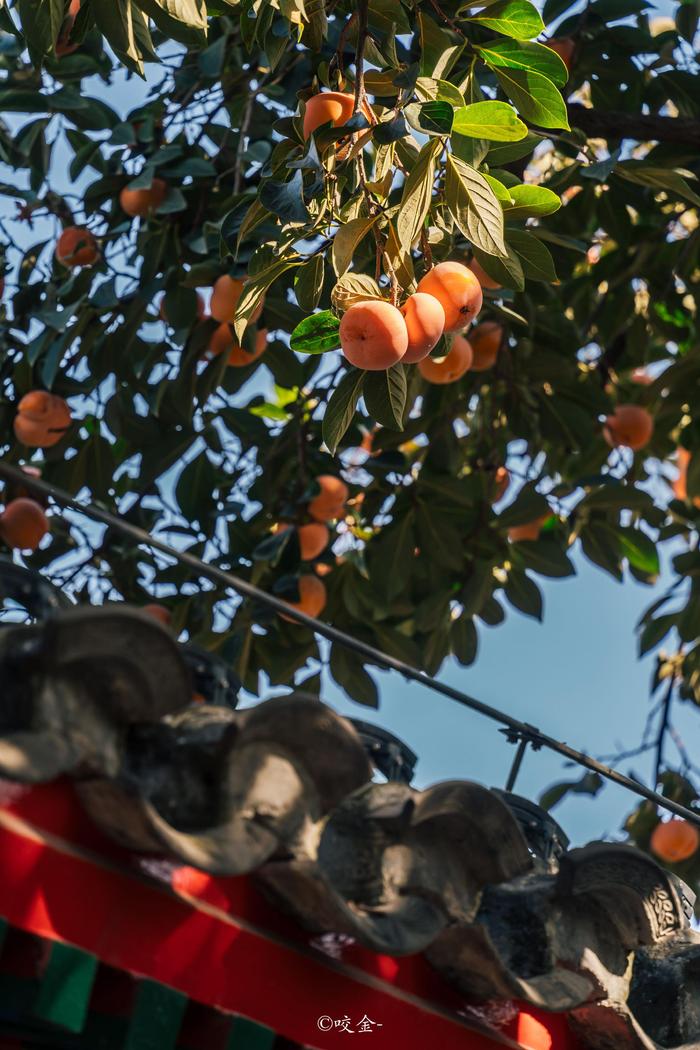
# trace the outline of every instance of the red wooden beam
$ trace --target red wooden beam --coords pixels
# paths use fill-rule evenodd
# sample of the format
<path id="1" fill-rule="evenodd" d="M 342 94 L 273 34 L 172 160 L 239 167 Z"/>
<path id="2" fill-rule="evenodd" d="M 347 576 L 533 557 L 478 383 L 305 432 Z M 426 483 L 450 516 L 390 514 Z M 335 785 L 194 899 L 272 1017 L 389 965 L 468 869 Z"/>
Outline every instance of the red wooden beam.
<path id="1" fill-rule="evenodd" d="M 334 959 L 317 948 L 312 938 L 267 905 L 247 878 L 215 879 L 188 868 L 176 869 L 170 883 L 147 877 L 129 854 L 106 842 L 87 820 L 68 785 L 52 784 L 8 799 L 0 811 L 0 915 L 20 929 L 82 948 L 112 967 L 165 984 L 199 1003 L 247 1017 L 295 1041 L 320 1050 L 332 1050 L 360 1038 L 379 1048 L 438 1046 L 443 1050 L 495 1050 L 506 1045 L 536 1050 L 579 1050 L 562 1017 L 500 1003 L 501 1035 L 478 1030 L 478 1015 L 459 1015 L 460 999 L 419 956 L 398 959 L 374 954 L 355 945 L 335 944 Z M 486 1008 L 483 1018 L 496 1019 Z"/>

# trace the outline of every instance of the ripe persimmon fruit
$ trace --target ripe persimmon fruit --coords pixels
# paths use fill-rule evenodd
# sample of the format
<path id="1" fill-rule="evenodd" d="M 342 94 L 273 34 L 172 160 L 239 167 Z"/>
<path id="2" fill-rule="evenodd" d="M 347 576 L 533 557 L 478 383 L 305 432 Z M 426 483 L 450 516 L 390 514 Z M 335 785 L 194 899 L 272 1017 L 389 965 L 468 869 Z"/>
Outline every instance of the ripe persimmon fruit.
<path id="1" fill-rule="evenodd" d="M 624 446 L 636 451 L 643 449 L 649 442 L 653 434 L 654 425 L 653 418 L 648 410 L 641 406 L 630 404 L 623 404 L 616 407 L 613 414 L 607 417 L 603 430 L 604 439 L 612 447 Z"/>
<path id="2" fill-rule="evenodd" d="M 472 345 L 474 356 L 472 371 L 481 372 L 490 369 L 495 363 L 503 342 L 503 328 L 497 321 L 484 321 L 469 332 L 469 339 Z"/>
<path id="3" fill-rule="evenodd" d="M 298 582 L 298 587 L 300 598 L 299 602 L 287 602 L 290 606 L 312 617 L 318 617 L 325 607 L 327 600 L 327 591 L 325 585 L 318 575 L 309 573 L 301 575 Z M 286 620 L 290 618 L 283 615 Z"/>
<path id="4" fill-rule="evenodd" d="M 320 475 L 315 480 L 320 489 L 319 493 L 310 500 L 307 509 L 309 514 L 315 521 L 324 523 L 342 516 L 344 508 L 349 496 L 349 490 L 346 484 L 339 478 L 333 475 Z"/>
<path id="5" fill-rule="evenodd" d="M 449 384 L 458 380 L 471 368 L 473 357 L 471 344 L 464 336 L 457 334 L 452 338 L 450 348 L 446 356 L 440 358 L 426 357 L 418 362 L 418 368 L 424 379 L 433 384 Z"/>
<path id="6" fill-rule="evenodd" d="M 571 70 L 572 61 L 575 49 L 575 41 L 570 37 L 565 37 L 561 38 L 552 38 L 546 42 L 546 46 L 557 53 L 562 60 L 569 71 Z"/>
<path id="7" fill-rule="evenodd" d="M 432 295 L 440 301 L 445 314 L 445 332 L 451 332 L 465 329 L 482 308 L 483 295 L 480 283 L 474 273 L 461 263 L 449 261 L 439 263 L 426 273 L 419 282 L 417 290 Z"/>
<path id="8" fill-rule="evenodd" d="M 418 362 L 427 356 L 436 345 L 444 332 L 445 316 L 441 303 L 432 295 L 422 292 L 416 292 L 409 297 L 400 309 L 406 324 L 408 335 L 408 348 L 402 359 L 403 363 L 410 364 Z"/>
<path id="9" fill-rule="evenodd" d="M 666 863 L 678 863 L 688 859 L 696 852 L 700 843 L 700 834 L 696 828 L 681 818 L 674 818 L 657 824 L 651 836 L 650 847 L 653 853 Z"/>
<path id="10" fill-rule="evenodd" d="M 55 47 L 55 53 L 58 58 L 72 53 L 77 49 L 78 44 L 70 44 L 70 36 L 77 16 L 80 10 L 81 0 L 71 0 L 57 39 Z"/>
<path id="11" fill-rule="evenodd" d="M 476 258 L 473 258 L 467 266 L 477 278 L 482 288 L 493 290 L 498 290 L 502 288 L 502 285 L 489 275 Z"/>
<path id="12" fill-rule="evenodd" d="M 64 229 L 60 235 L 56 244 L 55 255 L 58 262 L 69 268 L 92 265 L 98 260 L 100 253 L 95 236 L 87 229 L 83 227 L 71 226 Z"/>
<path id="13" fill-rule="evenodd" d="M 346 359 L 357 368 L 373 371 L 386 370 L 403 359 L 408 347 L 408 329 L 402 313 L 389 302 L 380 300 L 369 300 L 353 304 L 345 313 L 341 321 L 339 334 L 342 351 Z"/>
<path id="14" fill-rule="evenodd" d="M 213 357 L 223 353 L 228 353 L 228 365 L 232 367 L 244 367 L 249 365 L 262 355 L 266 349 L 268 333 L 267 329 L 262 329 L 257 332 L 255 338 L 255 346 L 253 351 L 249 351 L 237 343 L 233 329 L 228 323 L 222 323 L 217 327 L 212 335 L 208 350 Z"/>
<path id="15" fill-rule="evenodd" d="M 328 545 L 330 537 L 330 532 L 324 523 L 314 522 L 296 527 L 302 561 L 310 561 L 318 557 Z M 293 527 L 288 524 L 283 524 L 274 529 L 276 533 L 286 532 Z"/>
<path id="16" fill-rule="evenodd" d="M 169 610 L 161 604 L 157 603 L 148 603 L 142 607 L 142 611 L 156 620 L 166 627 L 170 626 L 172 622 L 172 616 Z"/>
<path id="17" fill-rule="evenodd" d="M 19 402 L 13 426 L 16 439 L 29 447 L 48 448 L 58 443 L 71 425 L 71 413 L 68 405 L 63 398 L 42 390 L 35 390 L 26 394 Z"/>
<path id="18" fill-rule="evenodd" d="M 306 100 L 303 121 L 303 136 L 306 141 L 320 126 L 331 123 L 335 127 L 343 127 L 352 117 L 355 104 L 354 94 L 332 91 L 319 93 Z M 364 103 L 361 108 L 364 115 L 369 119 L 370 115 L 369 107 Z"/>
<path id="19" fill-rule="evenodd" d="M 237 307 L 244 289 L 245 279 L 232 277 L 227 274 L 223 274 L 216 281 L 213 288 L 210 304 L 210 313 L 213 318 L 221 323 L 233 324 Z M 259 318 L 263 308 L 262 301 L 251 316 L 250 323 L 254 322 Z"/>
<path id="20" fill-rule="evenodd" d="M 501 465 L 495 471 L 493 477 L 492 503 L 497 503 L 504 497 L 511 483 L 511 477 L 509 472 L 506 467 Z"/>
<path id="21" fill-rule="evenodd" d="M 131 217 L 145 217 L 154 212 L 163 202 L 167 194 L 168 188 L 167 183 L 161 178 L 153 177 L 150 187 L 132 189 L 127 186 L 121 190 L 119 200 L 122 210 Z"/>
<path id="22" fill-rule="evenodd" d="M 508 533 L 508 537 L 511 542 L 534 541 L 539 538 L 543 524 L 552 516 L 549 512 L 529 522 L 509 528 Z"/>
<path id="23" fill-rule="evenodd" d="M 687 474 L 691 456 L 691 452 L 682 447 L 678 447 L 676 454 L 676 463 L 679 472 L 677 477 L 672 483 L 672 488 L 675 498 L 684 501 L 688 501 L 687 482 Z M 692 499 L 693 506 L 700 507 L 700 496 L 697 496 Z"/>
<path id="24" fill-rule="evenodd" d="M 0 516 L 0 536 L 7 545 L 13 549 L 34 551 L 49 530 L 48 520 L 41 505 L 31 498 L 19 497 L 9 502 Z"/>

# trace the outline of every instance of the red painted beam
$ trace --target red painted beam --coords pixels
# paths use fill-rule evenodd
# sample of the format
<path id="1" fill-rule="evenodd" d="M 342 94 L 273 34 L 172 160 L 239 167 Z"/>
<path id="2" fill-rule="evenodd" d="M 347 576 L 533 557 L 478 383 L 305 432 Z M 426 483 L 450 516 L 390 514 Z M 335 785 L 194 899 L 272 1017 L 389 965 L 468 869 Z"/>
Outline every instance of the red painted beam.
<path id="1" fill-rule="evenodd" d="M 86 819 L 69 786 L 54 784 L 19 795 L 0 809 L 0 915 L 19 928 L 90 951 L 112 967 L 152 979 L 181 991 L 194 1001 L 248 1017 L 289 1038 L 319 1050 L 335 1050 L 355 1034 L 379 1048 L 440 1046 L 441 1050 L 494 1050 L 507 1045 L 536 1050 L 580 1050 L 567 1028 L 565 1017 L 499 1004 L 502 1036 L 484 1034 L 457 1014 L 461 1000 L 419 956 L 398 959 L 377 955 L 355 945 L 341 945 L 332 958 L 313 947 L 314 941 L 289 920 L 270 909 L 247 878 L 215 879 L 188 868 L 176 869 L 171 885 L 145 877 L 129 854 L 106 842 Z"/>

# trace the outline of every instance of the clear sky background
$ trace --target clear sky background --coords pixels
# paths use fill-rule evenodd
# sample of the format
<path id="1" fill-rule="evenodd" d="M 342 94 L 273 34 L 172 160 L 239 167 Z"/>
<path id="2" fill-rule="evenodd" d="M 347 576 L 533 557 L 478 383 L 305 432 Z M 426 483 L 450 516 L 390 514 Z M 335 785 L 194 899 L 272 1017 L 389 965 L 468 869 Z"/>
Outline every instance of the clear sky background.
<path id="1" fill-rule="evenodd" d="M 654 659 L 637 660 L 634 628 L 639 616 L 669 582 L 663 575 L 656 588 L 643 587 L 630 579 L 621 585 L 588 563 L 577 551 L 573 553 L 578 575 L 565 580 L 541 580 L 545 601 L 545 614 L 542 626 L 510 610 L 505 624 L 494 628 L 479 626 L 480 647 L 476 665 L 465 669 L 453 662 L 446 663 L 439 675 L 443 680 L 597 757 L 635 746 L 641 737 L 649 706 L 649 684 Z M 504 786 L 515 749 L 499 733 L 498 726 L 417 684 L 406 683 L 395 673 L 378 674 L 382 701 L 377 713 L 350 702 L 331 682 L 323 698 L 344 713 L 379 723 L 404 739 L 419 756 L 414 783 L 420 787 L 449 778 L 473 779 L 490 786 Z M 619 836 L 622 817 L 638 803 L 636 798 L 617 786 L 607 785 L 597 798 L 570 796 L 553 812 L 576 845 L 594 838 Z M 515 790 L 534 799 L 554 780 L 579 778 L 582 770 L 566 766 L 556 754 L 528 752 Z M 124 115 L 143 98 L 147 88 L 137 80 L 119 77 L 119 87 L 108 89 L 97 83 L 94 90 Z M 686 707 L 675 719 L 691 756 L 700 749 L 700 714 Z M 49 232 L 38 225 L 30 236 L 10 219 L 15 206 L 5 197 L 0 202 L 0 215 L 23 242 L 35 243 Z M 648 780 L 652 764 L 647 755 L 621 763 L 620 769 Z M 258 388 L 273 385 L 269 372 L 262 366 L 253 381 Z M 656 4 L 656 13 L 671 14 L 674 4 Z M 54 189 L 61 190 L 60 157 Z M 0 170 L 0 179 L 8 179 L 9 172 Z M 159 79 L 154 70 L 148 80 Z"/>

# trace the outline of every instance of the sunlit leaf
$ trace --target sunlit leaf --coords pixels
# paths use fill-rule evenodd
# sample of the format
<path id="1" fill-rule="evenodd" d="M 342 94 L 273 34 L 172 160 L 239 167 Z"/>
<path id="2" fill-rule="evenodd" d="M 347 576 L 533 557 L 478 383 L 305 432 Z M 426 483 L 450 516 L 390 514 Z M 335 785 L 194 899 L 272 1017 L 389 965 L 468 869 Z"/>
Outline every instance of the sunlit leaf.
<path id="1" fill-rule="evenodd" d="M 306 318 L 296 326 L 290 337 L 290 346 L 293 351 L 308 354 L 318 354 L 337 349 L 341 345 L 339 336 L 340 322 L 332 311 L 326 310 L 312 315 Z"/>

